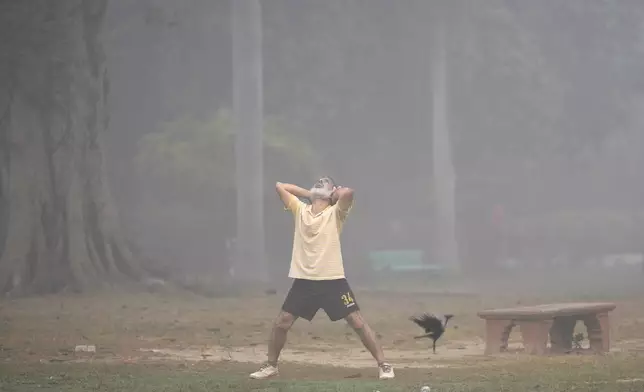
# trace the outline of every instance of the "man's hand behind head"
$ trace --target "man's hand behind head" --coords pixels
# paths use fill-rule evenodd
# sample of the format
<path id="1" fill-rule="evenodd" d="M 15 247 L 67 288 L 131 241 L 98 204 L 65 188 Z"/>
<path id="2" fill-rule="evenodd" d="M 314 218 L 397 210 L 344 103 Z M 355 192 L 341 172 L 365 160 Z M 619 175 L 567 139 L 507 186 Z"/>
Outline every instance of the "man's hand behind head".
<path id="1" fill-rule="evenodd" d="M 341 188 L 339 187 L 335 187 L 333 192 L 331 196 L 331 205 L 335 205 L 339 199 L 340 195 L 339 192 L 336 192 Z"/>

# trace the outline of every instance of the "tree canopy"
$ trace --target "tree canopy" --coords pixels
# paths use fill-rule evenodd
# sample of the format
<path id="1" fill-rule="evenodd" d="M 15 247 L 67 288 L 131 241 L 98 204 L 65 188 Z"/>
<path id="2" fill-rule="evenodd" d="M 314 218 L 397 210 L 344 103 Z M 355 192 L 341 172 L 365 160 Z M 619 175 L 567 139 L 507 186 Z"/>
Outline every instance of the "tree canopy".
<path id="1" fill-rule="evenodd" d="M 644 193 L 638 169 L 644 164 L 641 65 L 644 58 L 643 4 L 640 0 L 491 1 L 275 0 L 262 2 L 265 134 L 263 139 L 267 232 L 272 236 L 287 224 L 269 189 L 275 181 L 297 182 L 307 186 L 317 176 L 330 174 L 357 189 L 357 204 L 347 243 L 347 253 L 394 245 L 388 223 L 402 220 L 408 228 L 408 246 L 430 247 L 428 223 L 433 217 L 431 103 L 432 18 L 441 17 L 446 27 L 449 109 L 448 118 L 456 176 L 456 207 L 459 242 L 483 255 L 491 220 L 491 210 L 501 205 L 520 252 L 550 253 L 592 242 L 596 253 L 637 247 Z M 234 139 L 228 110 L 232 107 L 232 55 L 231 2 L 206 0 L 121 2 L 64 0 L 37 2 L 0 2 L 0 230 L 0 290 L 39 286 L 45 291 L 84 286 L 104 273 L 112 278 L 140 277 L 142 272 L 125 247 L 123 235 L 145 236 L 146 249 L 176 249 L 173 259 L 216 259 L 235 224 Z M 281 247 L 268 240 L 271 259 L 287 258 L 288 235 L 280 234 Z M 176 235 L 193 228 L 190 237 Z"/>

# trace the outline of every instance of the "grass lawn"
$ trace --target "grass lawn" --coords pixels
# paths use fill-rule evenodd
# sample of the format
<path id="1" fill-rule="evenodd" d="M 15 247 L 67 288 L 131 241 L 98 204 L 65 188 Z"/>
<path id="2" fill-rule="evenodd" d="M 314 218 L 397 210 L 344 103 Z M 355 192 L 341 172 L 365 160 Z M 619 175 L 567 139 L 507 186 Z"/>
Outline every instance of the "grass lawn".
<path id="1" fill-rule="evenodd" d="M 179 291 L 97 293 L 89 295 L 68 295 L 0 300 L 0 391 L 155 391 L 417 391 L 426 384 L 434 391 L 539 391 L 543 392 L 584 391 L 644 391 L 644 292 L 622 292 L 605 287 L 599 292 L 516 291 L 509 295 L 497 290 L 468 295 L 356 290 L 356 296 L 368 321 L 376 331 L 389 359 L 396 366 L 396 380 L 379 383 L 375 366 L 355 335 L 343 322 L 331 323 L 321 311 L 313 322 L 298 321 L 291 332 L 280 366 L 281 376 L 271 381 L 252 381 L 247 377 L 265 358 L 265 346 L 272 318 L 276 315 L 284 295 L 249 295 L 232 298 L 207 298 Z M 612 352 L 605 355 L 576 354 L 538 357 L 525 355 L 520 350 L 520 332 L 512 331 L 510 352 L 496 356 L 483 356 L 483 322 L 475 315 L 479 309 L 500 306 L 579 300 L 615 301 L 619 307 L 611 317 Z M 448 312 L 456 315 L 437 348 L 437 354 L 432 354 L 429 342 L 413 340 L 419 329 L 407 319 L 410 314 L 423 311 Z M 96 354 L 74 353 L 74 346 L 93 343 L 97 348 Z"/>
<path id="2" fill-rule="evenodd" d="M 431 370 L 399 369 L 396 381 L 376 382 L 371 378 L 352 379 L 362 373 L 374 373 L 373 369 L 342 369 L 320 366 L 284 364 L 280 378 L 270 382 L 248 380 L 247 373 L 255 368 L 247 364 L 231 363 L 207 365 L 202 363 L 184 364 L 151 363 L 141 364 L 18 364 L 0 366 L 0 390 L 10 392 L 45 391 L 129 391 L 133 392 L 226 391 L 376 391 L 419 391 L 421 386 L 428 385 L 435 391 L 523 392 L 528 391 L 554 392 L 573 391 L 640 392 L 644 390 L 643 359 L 632 356 L 621 356 L 614 358 L 572 357 L 562 358 L 540 358 L 527 361 L 498 360 L 471 368 Z"/>

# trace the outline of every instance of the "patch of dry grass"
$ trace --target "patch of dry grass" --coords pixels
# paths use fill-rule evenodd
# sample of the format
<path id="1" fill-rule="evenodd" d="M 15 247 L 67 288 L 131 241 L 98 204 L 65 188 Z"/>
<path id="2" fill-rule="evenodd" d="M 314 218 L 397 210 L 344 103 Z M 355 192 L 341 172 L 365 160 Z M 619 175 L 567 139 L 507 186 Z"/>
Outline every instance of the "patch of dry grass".
<path id="1" fill-rule="evenodd" d="M 264 343 L 272 320 L 277 313 L 283 300 L 283 293 L 271 296 L 257 296 L 246 298 L 206 298 L 186 293 L 169 292 L 165 293 L 106 293 L 83 296 L 70 295 L 0 301 L 0 343 L 4 349 L 17 350 L 27 349 L 36 352 L 48 349 L 62 349 L 89 343 L 111 349 L 157 345 L 177 346 L 218 344 L 235 346 Z M 407 320 L 414 312 L 433 311 L 439 313 L 451 313 L 455 315 L 444 340 L 469 340 L 484 337 L 483 322 L 475 315 L 482 308 L 541 303 L 540 298 L 527 298 L 482 296 L 357 292 L 357 297 L 366 318 L 380 335 L 385 346 L 417 347 L 417 343 L 408 338 L 418 333 L 418 327 Z M 289 337 L 289 344 L 299 345 L 316 339 L 338 344 L 356 339 L 343 322 L 331 323 L 321 310 L 311 324 L 302 319 L 297 322 Z M 613 314 L 612 322 L 614 337 L 621 340 L 644 338 L 644 298 L 626 298 L 617 300 L 618 308 Z"/>
<path id="2" fill-rule="evenodd" d="M 197 364 L 144 362 L 139 348 L 173 348 L 227 346 L 265 346 L 270 325 L 283 300 L 284 293 L 233 298 L 207 298 L 187 293 L 168 290 L 163 292 L 123 292 L 101 293 L 85 296 L 67 295 L 7 300 L 0 300 L 0 362 L 9 376 L 3 383 L 17 386 L 23 378 L 32 379 L 59 372 L 95 382 L 102 376 L 80 364 L 37 365 L 41 360 L 74 359 L 73 349 L 76 344 L 95 344 L 99 350 L 94 359 L 105 359 L 107 363 L 122 363 L 123 358 L 139 357 L 129 370 L 151 380 L 146 385 L 155 385 L 154 379 L 169 379 L 164 374 L 171 372 L 173 381 L 167 381 L 168 389 L 146 389 L 128 382 L 119 364 L 102 367 L 107 384 L 128 385 L 129 390 L 180 390 L 186 385 L 192 385 L 189 390 L 207 390 L 215 384 L 221 390 L 263 390 L 245 380 L 248 371 L 257 365 L 213 362 Z M 584 385 L 592 391 L 642 391 L 644 384 L 635 381 L 616 383 L 620 379 L 634 379 L 644 374 L 644 360 L 638 353 L 644 339 L 644 296 L 609 297 L 619 305 L 612 319 L 613 339 L 628 352 L 603 356 L 562 356 L 537 358 L 518 354 L 508 354 L 498 357 L 466 357 L 444 361 L 455 366 L 429 369 L 404 369 L 405 361 L 400 362 L 397 387 L 383 390 L 408 390 L 429 381 L 438 386 L 434 391 L 482 391 L 517 390 L 563 391 L 571 385 Z M 488 294 L 482 295 L 453 295 L 422 293 L 369 292 L 358 289 L 356 296 L 367 319 L 378 333 L 386 350 L 427 351 L 426 361 L 443 362 L 439 357 L 432 357 L 428 342 L 411 339 L 419 332 L 418 327 L 408 320 L 408 316 L 416 312 L 429 311 L 456 314 L 439 346 L 439 353 L 454 350 L 453 344 L 480 339 L 484 336 L 483 322 L 475 315 L 482 308 L 561 301 L 604 300 L 602 295 L 577 297 L 573 295 L 528 296 Z M 378 385 L 370 383 L 374 369 L 352 369 L 284 363 L 282 378 L 304 380 L 300 390 L 373 391 Z M 289 336 L 287 348 L 304 351 L 317 349 L 311 346 L 327 344 L 329 349 L 347 347 L 361 349 L 361 344 L 353 332 L 343 322 L 331 323 L 321 310 L 313 323 L 298 321 Z M 360 372 L 360 380 L 343 382 L 340 386 L 329 381 L 316 384 L 313 380 L 341 380 Z M 51 390 L 79 390 L 59 380 L 65 388 Z M 293 390 L 278 382 L 274 390 Z M 17 371 L 17 364 L 30 366 L 28 371 Z"/>
<path id="3" fill-rule="evenodd" d="M 0 337 L 0 343 L 5 350 L 26 350 L 33 353 L 70 348 L 77 344 L 95 344 L 105 349 L 118 350 L 130 347 L 217 345 L 243 345 L 264 344 L 272 321 L 283 301 L 283 295 L 242 298 L 219 298 L 211 299 L 185 293 L 115 293 L 87 296 L 58 296 L 0 301 L 3 333 Z M 417 345 L 408 339 L 419 331 L 407 318 L 413 313 L 428 310 L 452 312 L 456 315 L 447 339 L 463 339 L 482 335 L 482 324 L 474 312 L 481 306 L 477 297 L 423 297 L 415 295 L 357 293 L 363 312 L 371 324 L 380 334 L 384 345 Z M 333 343 L 359 343 L 354 334 L 343 322 L 331 323 L 321 310 L 312 324 L 300 319 L 289 336 L 289 345 L 296 345 L 318 340 Z"/>
<path id="4" fill-rule="evenodd" d="M 117 349 L 130 346 L 147 347 L 151 345 L 186 346 L 215 344 L 220 345 L 241 345 L 264 344 L 270 325 L 282 302 L 282 296 L 261 297 L 237 299 L 233 298 L 211 299 L 185 294 L 180 296 L 142 293 L 137 294 L 117 294 L 87 297 L 54 297 L 9 301 L 2 302 L 5 332 L 0 339 L 2 346 L 17 349 L 27 347 L 34 349 L 63 348 L 90 342 L 104 348 Z M 363 311 L 372 325 L 380 333 L 384 345 L 399 345 L 419 330 L 406 319 L 411 313 L 428 310 L 449 311 L 457 315 L 449 335 L 449 339 L 462 339 L 482 334 L 481 324 L 475 314 L 479 301 L 475 298 L 424 298 L 401 295 L 367 295 L 358 293 Z M 290 334 L 289 344 L 296 345 L 318 340 L 333 343 L 357 342 L 353 332 L 342 323 L 331 323 L 321 310 L 312 324 L 300 319 Z"/>

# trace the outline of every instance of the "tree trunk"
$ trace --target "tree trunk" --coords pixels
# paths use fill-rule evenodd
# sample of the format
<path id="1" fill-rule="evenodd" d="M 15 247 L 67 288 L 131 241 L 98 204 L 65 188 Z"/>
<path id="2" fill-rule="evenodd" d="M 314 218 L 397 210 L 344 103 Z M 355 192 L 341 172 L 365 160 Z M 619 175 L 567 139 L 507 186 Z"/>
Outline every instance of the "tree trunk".
<path id="1" fill-rule="evenodd" d="M 236 251 L 234 271 L 235 277 L 247 281 L 266 281 L 268 277 L 265 252 L 264 228 L 263 142 L 262 23 L 260 0 L 234 0 L 232 12 L 233 42 L 233 111 L 236 136 L 235 142 L 237 193 L 237 222 Z"/>
<path id="2" fill-rule="evenodd" d="M 455 171 L 452 156 L 452 149 L 448 124 L 448 97 L 446 57 L 446 24 L 447 1 L 442 1 L 434 4 L 432 19 L 431 71 L 432 97 L 433 162 L 434 204 L 434 228 L 435 239 L 434 244 L 434 258 L 439 262 L 452 269 L 459 269 L 460 267 L 456 234 L 455 203 Z"/>
<path id="3" fill-rule="evenodd" d="M 107 99 L 109 86 L 101 37 L 102 23 L 107 5 L 107 0 L 60 0 L 53 2 L 42 0 L 15 4 L 13 18 L 19 18 L 9 36 L 18 37 L 3 42 L 3 51 L 13 53 L 9 71 L 2 74 L 10 88 L 2 91 L 5 107 L 1 108 L 0 138 L 3 142 L 0 163 L 0 211 L 7 211 L 0 227 L 6 227 L 5 241 L 0 243 L 0 294 L 49 293 L 68 289 L 78 291 L 104 283 L 119 281 L 125 278 L 141 278 L 142 272 L 119 232 L 119 224 L 106 181 L 105 163 L 101 138 L 108 125 Z"/>

